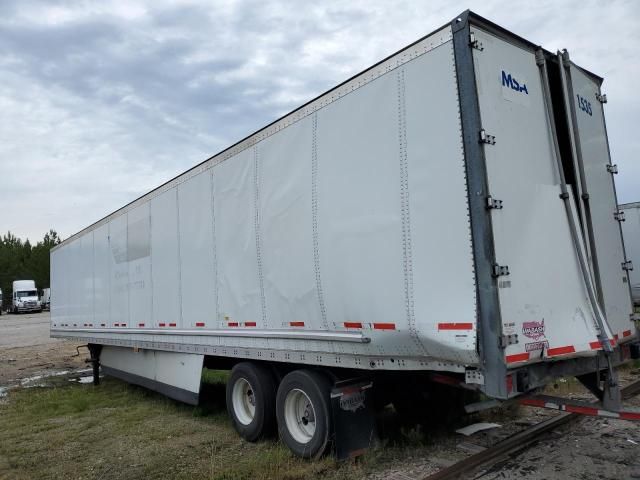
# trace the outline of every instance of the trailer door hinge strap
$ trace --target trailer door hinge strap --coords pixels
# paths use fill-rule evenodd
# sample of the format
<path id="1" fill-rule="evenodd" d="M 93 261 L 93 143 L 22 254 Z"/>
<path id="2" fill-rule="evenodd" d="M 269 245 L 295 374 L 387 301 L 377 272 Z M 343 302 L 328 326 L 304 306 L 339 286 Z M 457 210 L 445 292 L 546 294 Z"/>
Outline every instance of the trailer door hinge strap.
<path id="1" fill-rule="evenodd" d="M 618 168 L 617 164 L 608 164 L 607 163 L 606 168 L 609 173 L 616 174 L 618 173 Z"/>
<path id="2" fill-rule="evenodd" d="M 632 261 L 626 261 L 622 263 L 622 269 L 626 271 L 632 271 L 633 269 L 633 265 Z"/>
<path id="3" fill-rule="evenodd" d="M 495 136 L 493 135 L 487 134 L 485 130 L 481 129 L 479 133 L 479 139 L 480 143 L 495 145 L 496 141 L 495 140 Z"/>
<path id="4" fill-rule="evenodd" d="M 607 95 L 605 94 L 601 94 L 596 92 L 595 96 L 598 101 L 603 104 L 607 103 Z"/>
<path id="5" fill-rule="evenodd" d="M 503 201 L 498 199 L 493 198 L 492 196 L 488 196 L 487 199 L 487 208 L 490 209 L 502 209 L 503 207 Z"/>
<path id="6" fill-rule="evenodd" d="M 614 217 L 617 221 L 621 222 L 625 221 L 625 213 L 623 210 L 619 210 L 615 212 L 614 213 Z"/>
<path id="7" fill-rule="evenodd" d="M 509 335 L 501 335 L 500 338 L 500 346 L 501 348 L 505 348 L 510 345 L 517 344 L 519 343 L 518 338 L 518 334 L 511 334 Z"/>
<path id="8" fill-rule="evenodd" d="M 484 49 L 482 42 L 481 42 L 475 37 L 475 33 L 471 32 L 470 35 L 470 39 L 469 44 L 471 47 L 480 51 L 483 51 Z"/>
<path id="9" fill-rule="evenodd" d="M 493 275 L 494 277 L 505 276 L 510 275 L 509 268 L 508 266 L 504 265 L 504 266 L 496 264 L 494 264 L 493 267 Z"/>

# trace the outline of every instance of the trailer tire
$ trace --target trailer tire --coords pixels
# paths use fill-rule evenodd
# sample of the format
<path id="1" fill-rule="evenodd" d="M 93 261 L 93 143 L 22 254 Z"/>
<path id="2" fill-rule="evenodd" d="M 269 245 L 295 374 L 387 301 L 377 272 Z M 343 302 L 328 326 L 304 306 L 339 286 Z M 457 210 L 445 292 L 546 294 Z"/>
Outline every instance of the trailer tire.
<path id="1" fill-rule="evenodd" d="M 330 399 L 331 383 L 326 376 L 318 372 L 310 370 L 296 370 L 286 375 L 281 381 L 276 398 L 276 412 L 280 437 L 293 453 L 304 458 L 318 458 L 325 453 L 331 441 L 333 428 L 331 403 Z"/>
<path id="2" fill-rule="evenodd" d="M 234 366 L 227 383 L 226 392 L 226 401 L 227 409 L 233 425 L 238 434 L 247 441 L 253 442 L 273 434 L 276 426 L 275 407 L 276 387 L 272 372 L 267 368 L 259 364 L 248 362 L 243 362 Z"/>

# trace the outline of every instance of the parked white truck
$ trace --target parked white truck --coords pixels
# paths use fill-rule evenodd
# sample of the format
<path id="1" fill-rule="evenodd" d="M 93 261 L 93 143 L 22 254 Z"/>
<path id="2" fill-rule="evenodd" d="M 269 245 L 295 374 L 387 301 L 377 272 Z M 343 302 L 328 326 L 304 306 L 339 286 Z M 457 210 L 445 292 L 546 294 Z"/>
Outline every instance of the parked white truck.
<path id="1" fill-rule="evenodd" d="M 630 282 L 634 304 L 640 307 L 640 202 L 620 204 L 619 209 L 624 215 L 622 226 L 623 236 L 627 255 L 634 267 L 630 272 Z"/>
<path id="2" fill-rule="evenodd" d="M 65 240 L 51 251 L 51 335 L 88 343 L 97 370 L 98 361 L 104 372 L 193 404 L 198 401 L 202 367 L 232 369 L 227 388 L 227 406 L 235 428 L 245 439 L 254 440 L 277 430 L 294 453 L 308 457 L 322 454 L 334 437 L 339 447 L 361 432 L 366 445 L 371 435 L 363 416 L 373 395 L 387 400 L 422 399 L 418 392 L 431 390 L 434 381 L 474 388 L 498 401 L 530 394 L 561 375 L 575 375 L 597 395 L 612 417 L 620 409 L 615 366 L 638 354 L 638 334 L 632 313 L 627 262 L 621 237 L 603 111 L 602 79 L 571 62 L 567 52 L 551 53 L 468 11 L 453 21 Z"/>
<path id="3" fill-rule="evenodd" d="M 34 280 L 15 280 L 12 285 L 12 312 L 17 313 L 38 311 L 42 311 L 42 309 L 37 290 Z"/>

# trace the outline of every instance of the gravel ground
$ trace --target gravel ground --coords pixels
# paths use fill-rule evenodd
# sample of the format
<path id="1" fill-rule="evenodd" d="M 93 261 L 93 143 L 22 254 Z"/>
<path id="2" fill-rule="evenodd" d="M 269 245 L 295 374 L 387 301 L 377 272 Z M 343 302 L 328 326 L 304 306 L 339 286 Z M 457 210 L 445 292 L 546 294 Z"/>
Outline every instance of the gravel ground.
<path id="1" fill-rule="evenodd" d="M 487 480 L 510 479 L 546 480 L 553 479 L 574 479 L 585 480 L 608 479 L 613 480 L 640 479 L 640 427 L 637 422 L 591 417 L 584 417 L 576 422 L 559 428 L 537 443 L 498 462 L 470 474 L 466 478 Z M 481 431 L 468 437 L 452 432 L 440 439 L 416 457 L 407 457 L 368 477 L 372 480 L 419 480 L 471 455 L 480 452 L 503 439 L 535 424 L 556 416 L 559 412 L 543 409 L 519 407 L 509 411 L 497 410 L 470 418 L 468 423 L 489 422 L 500 424 L 499 428 Z M 560 381 L 557 390 L 550 386 L 547 393 L 590 401 L 594 399 L 579 383 Z M 640 379 L 640 370 L 627 368 L 620 371 L 620 378 L 623 385 Z M 625 401 L 625 406 L 640 409 L 640 396 Z"/>

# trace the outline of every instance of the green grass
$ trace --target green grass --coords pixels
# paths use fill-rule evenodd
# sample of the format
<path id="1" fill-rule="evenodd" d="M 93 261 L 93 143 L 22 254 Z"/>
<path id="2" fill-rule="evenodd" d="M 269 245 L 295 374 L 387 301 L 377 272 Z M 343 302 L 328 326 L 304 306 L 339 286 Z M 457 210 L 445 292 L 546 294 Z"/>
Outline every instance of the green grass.
<path id="1" fill-rule="evenodd" d="M 225 385 L 228 379 L 230 372 L 223 370 L 213 370 L 205 368 L 204 367 L 202 375 L 202 381 L 206 383 L 220 385 Z"/>
<path id="2" fill-rule="evenodd" d="M 12 390 L 0 407 L 0 479 L 193 479 L 293 479 L 321 478 L 354 480 L 394 462 L 406 455 L 420 455 L 431 441 L 414 441 L 415 432 L 406 434 L 405 440 L 391 442 L 356 461 L 338 462 L 330 456 L 316 461 L 306 461 L 294 457 L 285 446 L 275 439 L 254 443 L 244 442 L 233 430 L 224 407 L 224 383 L 227 372 L 205 371 L 203 375 L 208 384 L 207 402 L 197 407 L 181 404 L 149 391 L 109 378 L 104 379 L 99 386 L 71 383 L 61 378 L 53 387 Z"/>

